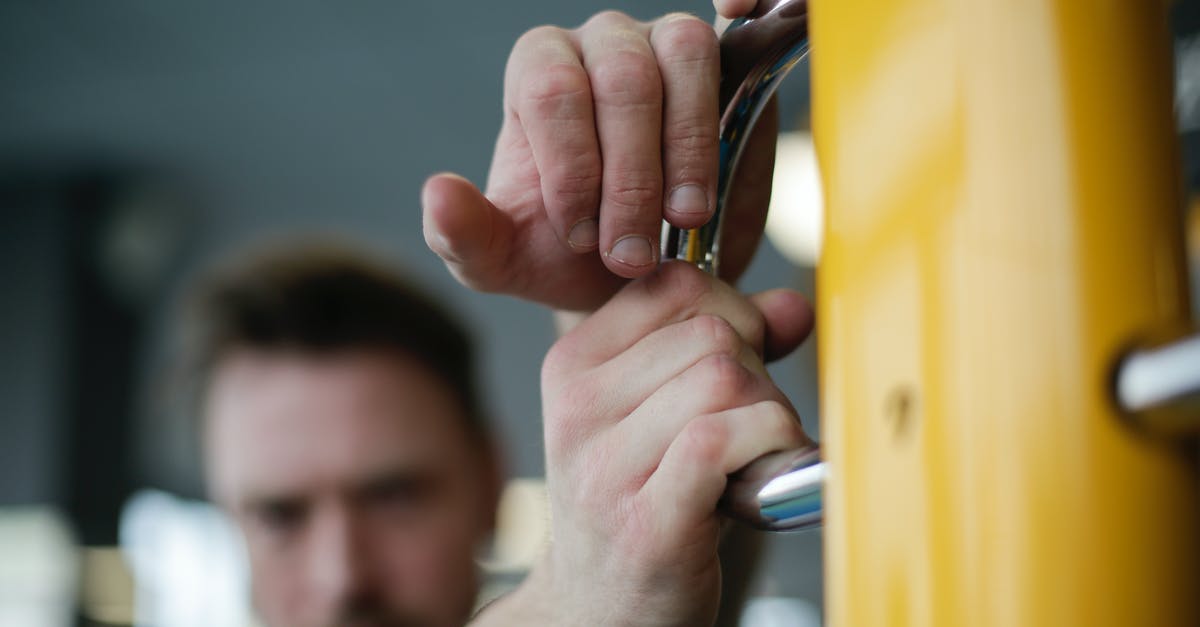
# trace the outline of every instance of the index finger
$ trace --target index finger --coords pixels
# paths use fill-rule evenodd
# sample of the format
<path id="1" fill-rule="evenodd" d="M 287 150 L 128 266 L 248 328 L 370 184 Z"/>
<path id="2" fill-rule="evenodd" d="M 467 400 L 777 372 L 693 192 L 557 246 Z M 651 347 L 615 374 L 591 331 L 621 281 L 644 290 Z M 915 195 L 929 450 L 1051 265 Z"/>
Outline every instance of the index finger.
<path id="1" fill-rule="evenodd" d="M 547 359 L 548 367 L 555 368 L 559 366 L 592 368 L 619 355 L 653 332 L 671 324 L 703 315 L 713 315 L 726 321 L 744 341 L 761 354 L 765 332 L 763 315 L 754 305 L 731 287 L 684 262 L 673 261 L 662 264 L 650 275 L 625 287 L 606 304 L 556 343 Z"/>

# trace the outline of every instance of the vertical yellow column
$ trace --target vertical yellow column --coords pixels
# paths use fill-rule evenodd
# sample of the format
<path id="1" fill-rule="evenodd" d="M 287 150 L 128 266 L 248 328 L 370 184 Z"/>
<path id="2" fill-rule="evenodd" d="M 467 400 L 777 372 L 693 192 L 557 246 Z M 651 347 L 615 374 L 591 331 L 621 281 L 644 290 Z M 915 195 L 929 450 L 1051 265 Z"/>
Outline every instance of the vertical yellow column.
<path id="1" fill-rule="evenodd" d="M 832 469 L 827 491 L 826 574 L 828 619 L 834 626 L 1200 626 L 1200 497 L 1195 460 L 1185 448 L 1137 434 L 1121 424 L 1108 399 L 1109 371 L 1122 348 L 1144 334 L 1188 319 L 1171 96 L 1171 50 L 1163 2 L 1136 0 L 812 0 L 814 127 L 828 205 L 818 296 L 824 448 Z"/>

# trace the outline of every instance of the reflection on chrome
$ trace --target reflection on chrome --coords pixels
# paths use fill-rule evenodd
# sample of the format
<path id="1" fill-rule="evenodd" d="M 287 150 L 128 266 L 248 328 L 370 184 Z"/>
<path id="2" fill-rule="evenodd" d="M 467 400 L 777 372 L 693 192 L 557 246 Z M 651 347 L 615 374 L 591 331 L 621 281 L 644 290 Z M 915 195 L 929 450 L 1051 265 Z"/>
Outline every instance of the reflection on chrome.
<path id="1" fill-rule="evenodd" d="M 1200 431 L 1200 335 L 1193 335 L 1164 345 L 1136 350 L 1126 356 L 1118 367 L 1115 382 L 1115 390 L 1119 407 L 1140 426 L 1152 431 L 1167 433 L 1183 433 Z"/>
<path id="2" fill-rule="evenodd" d="M 820 449 L 813 448 L 773 454 L 759 459 L 731 478 L 724 497 L 723 509 L 734 517 L 760 529 L 772 531 L 796 531 L 820 526 L 822 521 L 822 490 L 827 474 L 827 465 L 820 460 Z"/>

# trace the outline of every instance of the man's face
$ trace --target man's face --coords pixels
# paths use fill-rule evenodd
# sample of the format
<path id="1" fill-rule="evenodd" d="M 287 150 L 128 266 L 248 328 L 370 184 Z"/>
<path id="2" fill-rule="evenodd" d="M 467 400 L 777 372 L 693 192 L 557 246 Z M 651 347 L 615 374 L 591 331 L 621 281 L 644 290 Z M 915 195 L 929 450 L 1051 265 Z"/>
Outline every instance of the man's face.
<path id="1" fill-rule="evenodd" d="M 461 409 L 448 386 L 416 361 L 380 351 L 354 351 L 325 355 L 245 350 L 228 355 L 217 367 L 207 399 L 208 478 L 215 499 L 231 512 L 244 532 L 250 557 L 255 606 L 269 625 L 295 627 L 353 625 L 460 625 L 467 619 L 477 588 L 473 551 L 491 529 L 495 475 L 485 449 L 468 435 Z"/>

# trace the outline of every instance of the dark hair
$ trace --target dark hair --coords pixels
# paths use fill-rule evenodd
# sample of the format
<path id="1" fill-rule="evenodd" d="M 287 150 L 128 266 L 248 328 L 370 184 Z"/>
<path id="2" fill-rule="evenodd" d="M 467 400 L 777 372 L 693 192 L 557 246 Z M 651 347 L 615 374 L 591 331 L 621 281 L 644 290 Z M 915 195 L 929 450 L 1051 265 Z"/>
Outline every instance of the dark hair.
<path id="1" fill-rule="evenodd" d="M 469 431 L 474 437 L 487 434 L 475 386 L 473 344 L 464 327 L 442 307 L 385 264 L 351 248 L 327 243 L 293 241 L 236 259 L 203 277 L 185 303 L 184 346 L 186 379 L 194 399 L 194 409 L 199 410 L 214 370 L 221 358 L 236 349 L 293 350 L 320 354 L 358 348 L 385 349 L 414 358 L 449 385 L 462 407 Z"/>

